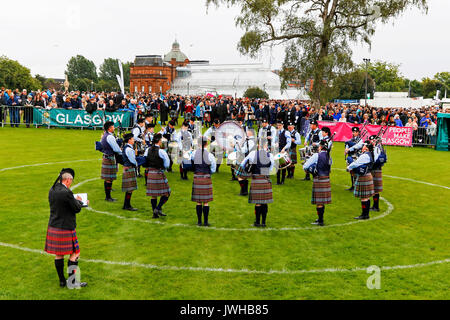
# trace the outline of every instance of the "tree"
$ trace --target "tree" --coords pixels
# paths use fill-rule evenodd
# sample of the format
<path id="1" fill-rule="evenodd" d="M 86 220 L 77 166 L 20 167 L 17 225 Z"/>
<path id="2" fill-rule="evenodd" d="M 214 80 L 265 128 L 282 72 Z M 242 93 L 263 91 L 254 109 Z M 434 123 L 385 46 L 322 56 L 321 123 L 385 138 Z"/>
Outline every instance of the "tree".
<path id="1" fill-rule="evenodd" d="M 117 83 L 116 75 L 120 75 L 120 72 L 118 63 L 119 59 L 110 58 L 106 58 L 99 68 L 99 78 L 103 80 L 109 81 L 113 81 Z M 124 83 L 126 87 L 129 86 L 130 80 L 130 70 L 131 62 L 127 62 L 122 64 L 123 68 L 124 78 Z M 109 86 L 111 86 L 111 82 L 109 82 Z M 104 81 L 103 85 L 107 84 Z"/>
<path id="2" fill-rule="evenodd" d="M 119 84 L 118 84 L 117 80 L 113 81 L 114 80 L 108 80 L 100 79 L 96 85 L 96 89 L 100 91 L 111 92 L 120 90 Z"/>
<path id="3" fill-rule="evenodd" d="M 405 80 L 400 73 L 399 69 L 400 65 L 382 61 L 377 61 L 369 65 L 368 70 L 369 74 L 375 82 L 376 86 L 376 90 L 380 92 L 402 92 L 405 88 Z M 365 65 L 360 65 L 359 68 L 361 70 L 365 70 Z"/>
<path id="4" fill-rule="evenodd" d="M 12 60 L 4 56 L 0 56 L 0 86 L 12 89 L 19 89 L 36 90 L 41 89 L 41 83 L 37 79 L 33 78 L 31 74 L 29 69 L 21 65 L 18 61 Z"/>
<path id="5" fill-rule="evenodd" d="M 424 98 L 427 99 L 434 98 L 436 95 L 437 90 L 441 90 L 441 95 L 443 94 L 442 89 L 443 87 L 441 83 L 437 80 L 428 78 L 423 78 L 422 80 L 423 94 Z"/>
<path id="6" fill-rule="evenodd" d="M 366 73 L 364 70 L 356 69 L 348 73 L 337 76 L 332 86 L 334 90 L 334 96 L 331 98 L 348 99 L 354 100 L 359 99 L 364 99 L 365 93 Z M 368 82 L 368 93 L 373 93 L 375 88 L 375 82 L 369 74 L 367 84 Z"/>
<path id="7" fill-rule="evenodd" d="M 93 90 L 94 88 L 95 90 L 95 83 L 93 84 L 91 79 L 83 78 L 78 78 L 80 79 L 75 79 L 74 81 L 70 83 L 70 90 L 88 91 L 91 91 L 91 86 Z"/>
<path id="8" fill-rule="evenodd" d="M 285 44 L 285 58 L 281 75 L 285 87 L 290 80 L 303 80 L 314 79 L 314 86 L 312 92 L 312 97 L 316 105 L 324 100 L 323 93 L 328 90 L 336 75 L 349 70 L 352 64 L 351 57 L 352 51 L 350 45 L 357 42 L 364 42 L 370 45 L 370 39 L 375 32 L 375 27 L 378 22 L 386 23 L 392 18 L 398 16 L 411 7 L 418 7 L 427 11 L 427 0 L 207 0 L 207 6 L 214 4 L 218 7 L 222 4 L 240 6 L 240 14 L 236 19 L 236 25 L 242 28 L 245 32 L 238 45 L 238 49 L 241 53 L 255 57 L 264 45 L 274 45 Z"/>
<path id="9" fill-rule="evenodd" d="M 244 94 L 244 97 L 251 99 L 269 99 L 269 96 L 267 92 L 263 90 L 258 87 L 251 87 L 247 89 Z"/>
<path id="10" fill-rule="evenodd" d="M 450 72 L 440 72 L 442 73 L 437 73 L 434 77 L 435 80 L 439 81 L 439 82 L 443 88 L 444 92 L 448 92 L 450 89 Z"/>
<path id="11" fill-rule="evenodd" d="M 421 82 L 417 80 L 413 80 L 407 83 L 408 87 L 410 87 L 410 97 L 422 97 L 423 95 L 423 86 Z"/>
<path id="12" fill-rule="evenodd" d="M 69 81 L 72 82 L 78 79 L 87 79 L 91 80 L 95 82 L 97 81 L 97 73 L 95 64 L 81 55 L 77 55 L 76 57 L 72 57 L 69 61 L 65 73 L 68 77 Z"/>

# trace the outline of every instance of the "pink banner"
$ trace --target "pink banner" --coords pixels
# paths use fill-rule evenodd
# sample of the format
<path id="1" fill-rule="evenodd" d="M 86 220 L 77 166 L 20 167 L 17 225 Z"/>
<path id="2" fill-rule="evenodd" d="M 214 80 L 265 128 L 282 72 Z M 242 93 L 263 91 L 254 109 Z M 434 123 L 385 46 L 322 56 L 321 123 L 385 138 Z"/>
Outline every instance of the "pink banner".
<path id="1" fill-rule="evenodd" d="M 411 147 L 412 145 L 413 130 L 412 127 L 398 127 L 390 126 L 383 137 L 383 145 L 406 146 Z M 325 126 L 329 127 L 333 135 L 336 131 L 336 134 L 333 141 L 346 142 L 352 138 L 352 127 L 359 127 L 360 129 L 364 126 L 362 124 L 358 125 L 354 124 L 338 122 L 331 122 L 319 121 L 319 127 L 321 128 Z M 367 130 L 367 135 L 362 138 L 367 138 L 371 135 L 377 135 L 381 128 L 381 126 L 375 125 L 368 125 L 364 128 Z"/>

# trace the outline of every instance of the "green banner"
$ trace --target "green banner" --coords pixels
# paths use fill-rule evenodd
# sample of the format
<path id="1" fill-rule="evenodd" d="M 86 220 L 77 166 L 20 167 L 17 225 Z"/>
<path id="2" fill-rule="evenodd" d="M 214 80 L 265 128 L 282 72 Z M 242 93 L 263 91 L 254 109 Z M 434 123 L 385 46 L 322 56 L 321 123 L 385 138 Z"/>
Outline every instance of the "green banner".
<path id="1" fill-rule="evenodd" d="M 80 110 L 52 109 L 50 110 L 34 108 L 33 117 L 33 123 L 36 125 L 43 125 L 63 127 L 102 127 L 105 121 L 113 121 L 116 127 L 120 127 L 121 126 L 125 128 L 131 127 L 134 112 L 111 112 L 97 111 L 92 114 L 88 114 L 85 110 Z"/>

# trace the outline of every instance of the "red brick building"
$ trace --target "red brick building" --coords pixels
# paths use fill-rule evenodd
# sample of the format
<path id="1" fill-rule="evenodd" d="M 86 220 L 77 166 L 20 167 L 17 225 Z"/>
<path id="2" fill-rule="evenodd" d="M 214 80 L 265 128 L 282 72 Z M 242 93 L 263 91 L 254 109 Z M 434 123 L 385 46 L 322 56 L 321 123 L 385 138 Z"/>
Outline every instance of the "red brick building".
<path id="1" fill-rule="evenodd" d="M 177 74 L 176 67 L 183 66 L 189 64 L 189 60 L 185 54 L 180 51 L 180 47 L 177 41 L 175 41 L 170 52 L 164 56 L 164 60 L 160 55 L 148 55 L 136 56 L 134 63 L 130 68 L 130 92 L 133 93 L 137 92 L 150 93 L 161 93 L 165 94 L 172 86 L 172 84 Z"/>

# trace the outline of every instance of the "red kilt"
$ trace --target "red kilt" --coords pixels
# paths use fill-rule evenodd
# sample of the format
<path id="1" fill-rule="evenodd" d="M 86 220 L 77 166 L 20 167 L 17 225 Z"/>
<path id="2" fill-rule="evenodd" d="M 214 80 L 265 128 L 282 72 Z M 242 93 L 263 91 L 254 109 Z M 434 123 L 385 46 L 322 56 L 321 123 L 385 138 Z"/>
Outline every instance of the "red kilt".
<path id="1" fill-rule="evenodd" d="M 101 178 L 102 179 L 106 181 L 110 181 L 118 179 L 117 178 L 117 172 L 118 170 L 114 154 L 109 156 L 104 154 L 103 157 L 102 161 Z"/>
<path id="2" fill-rule="evenodd" d="M 320 205 L 331 204 L 331 189 L 330 178 L 327 176 L 320 176 L 318 177 L 314 177 L 313 181 L 312 196 L 311 203 L 315 205 Z"/>
<path id="3" fill-rule="evenodd" d="M 373 179 L 371 173 L 367 173 L 367 174 L 363 176 L 359 175 L 356 176 L 356 180 L 354 190 L 354 196 L 363 199 L 372 197 L 374 194 L 374 188 Z"/>
<path id="4" fill-rule="evenodd" d="M 252 179 L 250 189 L 248 202 L 254 204 L 264 204 L 273 203 L 272 188 L 272 184 L 270 179 L 268 176 L 260 175 L 252 175 Z"/>
<path id="5" fill-rule="evenodd" d="M 132 167 L 123 167 L 122 186 L 122 191 L 125 192 L 131 192 L 138 189 L 137 184 L 136 170 Z"/>
<path id="6" fill-rule="evenodd" d="M 211 174 L 203 174 L 199 173 L 199 174 L 195 173 L 193 179 L 192 194 L 191 201 L 198 203 L 208 203 L 213 201 L 213 187 L 211 178 Z"/>
<path id="7" fill-rule="evenodd" d="M 165 196 L 169 197 L 171 193 L 171 190 L 169 186 L 168 181 L 163 171 L 158 169 L 154 169 L 150 168 L 148 172 L 147 183 L 146 195 L 152 197 L 158 197 Z"/>
<path id="8" fill-rule="evenodd" d="M 49 226 L 47 232 L 45 247 L 45 252 L 51 254 L 63 256 L 64 255 L 78 254 L 80 251 L 79 245 L 76 233 L 76 230 L 67 230 L 55 228 Z"/>
<path id="9" fill-rule="evenodd" d="M 378 169 L 380 170 L 373 170 L 371 173 L 373 178 L 374 188 L 374 192 L 377 193 L 381 193 L 383 190 L 382 170 L 383 169 Z"/>

